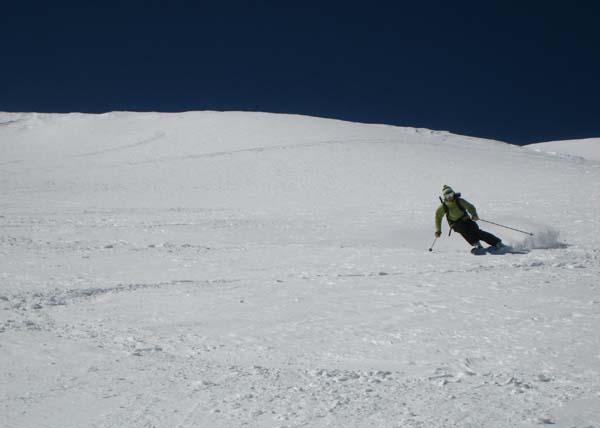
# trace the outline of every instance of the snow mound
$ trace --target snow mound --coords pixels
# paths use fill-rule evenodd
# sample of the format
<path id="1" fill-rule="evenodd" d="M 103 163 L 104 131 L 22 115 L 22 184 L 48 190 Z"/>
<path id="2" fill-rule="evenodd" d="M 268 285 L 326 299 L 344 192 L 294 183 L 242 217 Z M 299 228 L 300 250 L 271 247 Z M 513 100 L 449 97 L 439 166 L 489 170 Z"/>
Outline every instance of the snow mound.
<path id="1" fill-rule="evenodd" d="M 539 152 L 543 152 L 554 155 L 564 155 L 580 157 L 592 161 L 600 161 L 600 138 L 589 138 L 587 139 L 565 140 L 537 143 L 524 146 L 527 148 Z"/>

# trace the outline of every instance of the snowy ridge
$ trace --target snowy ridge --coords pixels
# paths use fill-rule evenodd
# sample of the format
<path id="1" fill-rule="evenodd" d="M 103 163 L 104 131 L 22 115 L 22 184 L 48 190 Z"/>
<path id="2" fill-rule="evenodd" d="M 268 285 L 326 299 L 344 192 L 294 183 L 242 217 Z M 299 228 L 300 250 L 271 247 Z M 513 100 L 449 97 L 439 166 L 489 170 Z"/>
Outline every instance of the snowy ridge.
<path id="1" fill-rule="evenodd" d="M 570 427 L 600 426 L 600 345 L 598 312 L 600 171 L 595 162 L 545 155 L 504 143 L 420 129 L 362 124 L 300 116 L 237 112 L 138 113 L 115 112 L 100 115 L 70 114 L 0 113 L 0 380 L 0 425 L 10 427 L 64 426 L 66 422 L 79 427 L 300 427 Z M 481 218 L 535 233 L 531 236 L 480 222 L 480 226 L 519 248 L 532 249 L 528 254 L 473 257 L 459 235 L 447 236 L 447 225 L 431 253 L 434 213 L 443 184 L 450 184 L 477 207 Z"/>
<path id="2" fill-rule="evenodd" d="M 526 148 L 540 152 L 548 153 L 554 155 L 565 155 L 581 157 L 582 158 L 593 161 L 600 161 L 600 138 L 587 138 L 589 139 L 567 140 L 557 141 L 538 143 L 527 145 Z"/>

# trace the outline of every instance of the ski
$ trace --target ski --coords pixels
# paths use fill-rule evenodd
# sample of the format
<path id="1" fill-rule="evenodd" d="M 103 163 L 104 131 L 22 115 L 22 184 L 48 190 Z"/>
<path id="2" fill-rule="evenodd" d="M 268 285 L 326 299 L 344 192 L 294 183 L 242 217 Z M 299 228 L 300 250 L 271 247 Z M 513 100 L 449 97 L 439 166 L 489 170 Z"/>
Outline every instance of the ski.
<path id="1" fill-rule="evenodd" d="M 476 247 L 474 248 L 473 248 L 469 251 L 474 255 L 484 255 L 487 253 L 485 248 L 481 247 Z"/>
<path id="2" fill-rule="evenodd" d="M 486 252 L 490 254 L 496 255 L 513 254 L 528 254 L 530 250 L 520 249 L 516 249 L 512 247 L 508 246 L 504 246 L 500 248 L 497 248 L 493 246 L 489 246 L 491 247 L 486 248 Z"/>

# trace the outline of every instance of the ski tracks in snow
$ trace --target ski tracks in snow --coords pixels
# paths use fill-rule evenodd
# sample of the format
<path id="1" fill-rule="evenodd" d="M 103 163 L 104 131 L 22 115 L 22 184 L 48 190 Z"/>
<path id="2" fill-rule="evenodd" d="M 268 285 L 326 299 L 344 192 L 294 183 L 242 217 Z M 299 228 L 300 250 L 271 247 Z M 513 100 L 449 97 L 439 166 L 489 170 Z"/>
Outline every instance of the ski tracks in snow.
<path id="1" fill-rule="evenodd" d="M 79 391 L 94 378 L 98 389 L 86 393 L 108 404 L 107 418 L 92 425 L 100 427 L 195 426 L 233 427 L 238 426 L 396 426 L 400 427 L 461 426 L 499 427 L 558 423 L 551 410 L 578 399 L 594 400 L 584 393 L 597 387 L 597 379 L 571 377 L 559 361 L 578 352 L 555 348 L 553 341 L 536 340 L 557 334 L 562 323 L 574 323 L 591 330 L 596 319 L 594 302 L 567 301 L 565 295 L 579 276 L 571 273 L 589 268 L 585 260 L 595 261 L 597 254 L 573 252 L 558 258 L 557 254 L 497 259 L 475 266 L 457 263 L 450 269 L 444 264 L 431 270 L 363 273 L 344 273 L 287 275 L 273 272 L 282 281 L 260 286 L 260 281 L 241 280 L 245 288 L 219 288 L 222 302 L 205 316 L 187 320 L 175 335 L 160 324 L 178 322 L 169 315 L 172 309 L 187 313 L 182 299 L 196 301 L 201 282 L 175 281 L 100 289 L 83 289 L 2 297 L 5 307 L 21 301 L 14 310 L 39 314 L 37 324 L 66 341 L 103 349 L 107 356 L 89 365 L 86 373 L 64 385 L 70 391 Z M 224 314 L 235 312 L 242 320 L 254 311 L 233 308 L 255 304 L 270 301 L 271 312 L 248 320 L 257 333 L 239 324 L 202 336 L 212 330 L 209 320 L 215 317 L 214 326 L 227 324 Z M 562 276 L 566 285 L 545 297 L 548 303 L 532 300 L 516 307 L 514 295 L 545 286 L 539 275 Z M 113 305 L 119 306 L 114 315 L 127 312 L 142 301 L 154 321 L 138 323 L 135 315 L 110 322 L 112 312 L 99 315 Z M 503 284 L 501 271 L 508 268 L 522 276 L 521 286 Z M 163 311 L 149 303 L 161 301 L 164 294 L 181 297 Z M 570 340 L 566 337 L 553 339 L 565 347 L 573 345 L 586 335 Z M 466 278 L 479 274 L 480 286 L 465 286 Z M 341 288 L 349 289 L 348 297 L 335 302 Z M 585 367 L 573 357 L 563 363 L 577 367 Z M 38 400 L 49 399 L 41 383 Z M 524 349 L 523 336 L 537 339 Z M 560 306 L 560 310 L 547 312 L 548 305 Z M 592 278 L 580 286 L 593 287 Z M 527 365 L 528 358 L 543 365 Z M 121 378 L 102 377 L 119 372 Z M 7 329 L 9 337 L 20 331 Z M 449 312 L 450 308 L 461 308 L 465 311 Z M 23 332 L 36 330 L 30 324 Z M 200 304 L 199 313 L 208 308 Z M 320 294 L 320 302 L 311 298 Z"/>
<path id="2" fill-rule="evenodd" d="M 103 155 L 107 154 L 144 146 L 157 141 L 165 137 L 166 133 L 162 131 L 156 131 L 153 136 L 131 143 L 127 144 L 123 144 L 116 146 L 105 148 L 106 149 L 92 151 L 78 154 L 71 156 L 77 158 L 82 158 Z"/>
<path id="3" fill-rule="evenodd" d="M 317 239 L 291 243 L 278 237 L 237 246 L 227 237 L 266 227 L 255 220 L 235 218 L 213 220 L 213 213 L 177 213 L 178 221 L 143 222 L 106 212 L 100 222 L 79 221 L 63 228 L 77 231 L 78 239 L 37 239 L 20 235 L 18 225 L 0 243 L 5 255 L 40 253 L 55 279 L 49 284 L 19 291 L 18 284 L 37 280 L 16 275 L 21 261 L 11 258 L 2 279 L 14 285 L 0 295 L 2 350 L 18 357 L 4 371 L 11 385 L 21 372 L 30 391 L 24 405 L 25 392 L 5 393 L 1 398 L 8 422 L 31 420 L 10 410 L 18 408 L 30 413 L 46 407 L 61 393 L 84 409 L 94 403 L 103 419 L 88 420 L 85 414 L 74 415 L 81 425 L 102 427 L 193 426 L 234 427 L 238 426 L 293 427 L 364 426 L 431 427 L 454 426 L 534 426 L 576 419 L 572 413 L 555 411 L 577 402 L 597 403 L 592 391 L 598 390 L 595 332 L 598 326 L 597 299 L 598 251 L 572 247 L 477 259 L 461 251 L 439 254 L 370 245 L 340 245 Z M 118 281 L 119 275 L 103 278 L 90 269 L 90 262 L 115 265 L 114 259 L 128 260 L 137 276 L 145 267 L 147 281 Z M 29 361 L 23 369 L 15 362 L 28 351 L 18 343 L 35 339 L 36 354 L 47 356 L 48 360 Z M 210 241 L 199 243 L 188 238 L 199 231 L 213 230 Z M 108 240 L 104 228 L 119 228 L 119 240 Z M 269 228 L 295 236 L 289 224 Z M 69 274 L 69 269 L 88 273 L 83 279 Z M 47 415 L 48 421 L 60 423 L 61 414 Z M 165 242 L 161 230 L 168 230 L 171 241 Z M 40 223 L 40 231 L 57 225 Z M 61 269 L 50 269 L 59 258 Z"/>

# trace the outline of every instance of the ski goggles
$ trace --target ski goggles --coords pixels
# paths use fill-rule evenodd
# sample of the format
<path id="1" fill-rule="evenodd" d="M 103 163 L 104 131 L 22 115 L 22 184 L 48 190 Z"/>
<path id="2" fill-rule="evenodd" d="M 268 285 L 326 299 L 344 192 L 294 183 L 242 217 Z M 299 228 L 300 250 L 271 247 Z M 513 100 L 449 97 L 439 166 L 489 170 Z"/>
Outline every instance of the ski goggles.
<path id="1" fill-rule="evenodd" d="M 444 197 L 445 200 L 453 200 L 455 197 L 455 193 L 453 192 L 452 192 L 445 194 Z"/>

